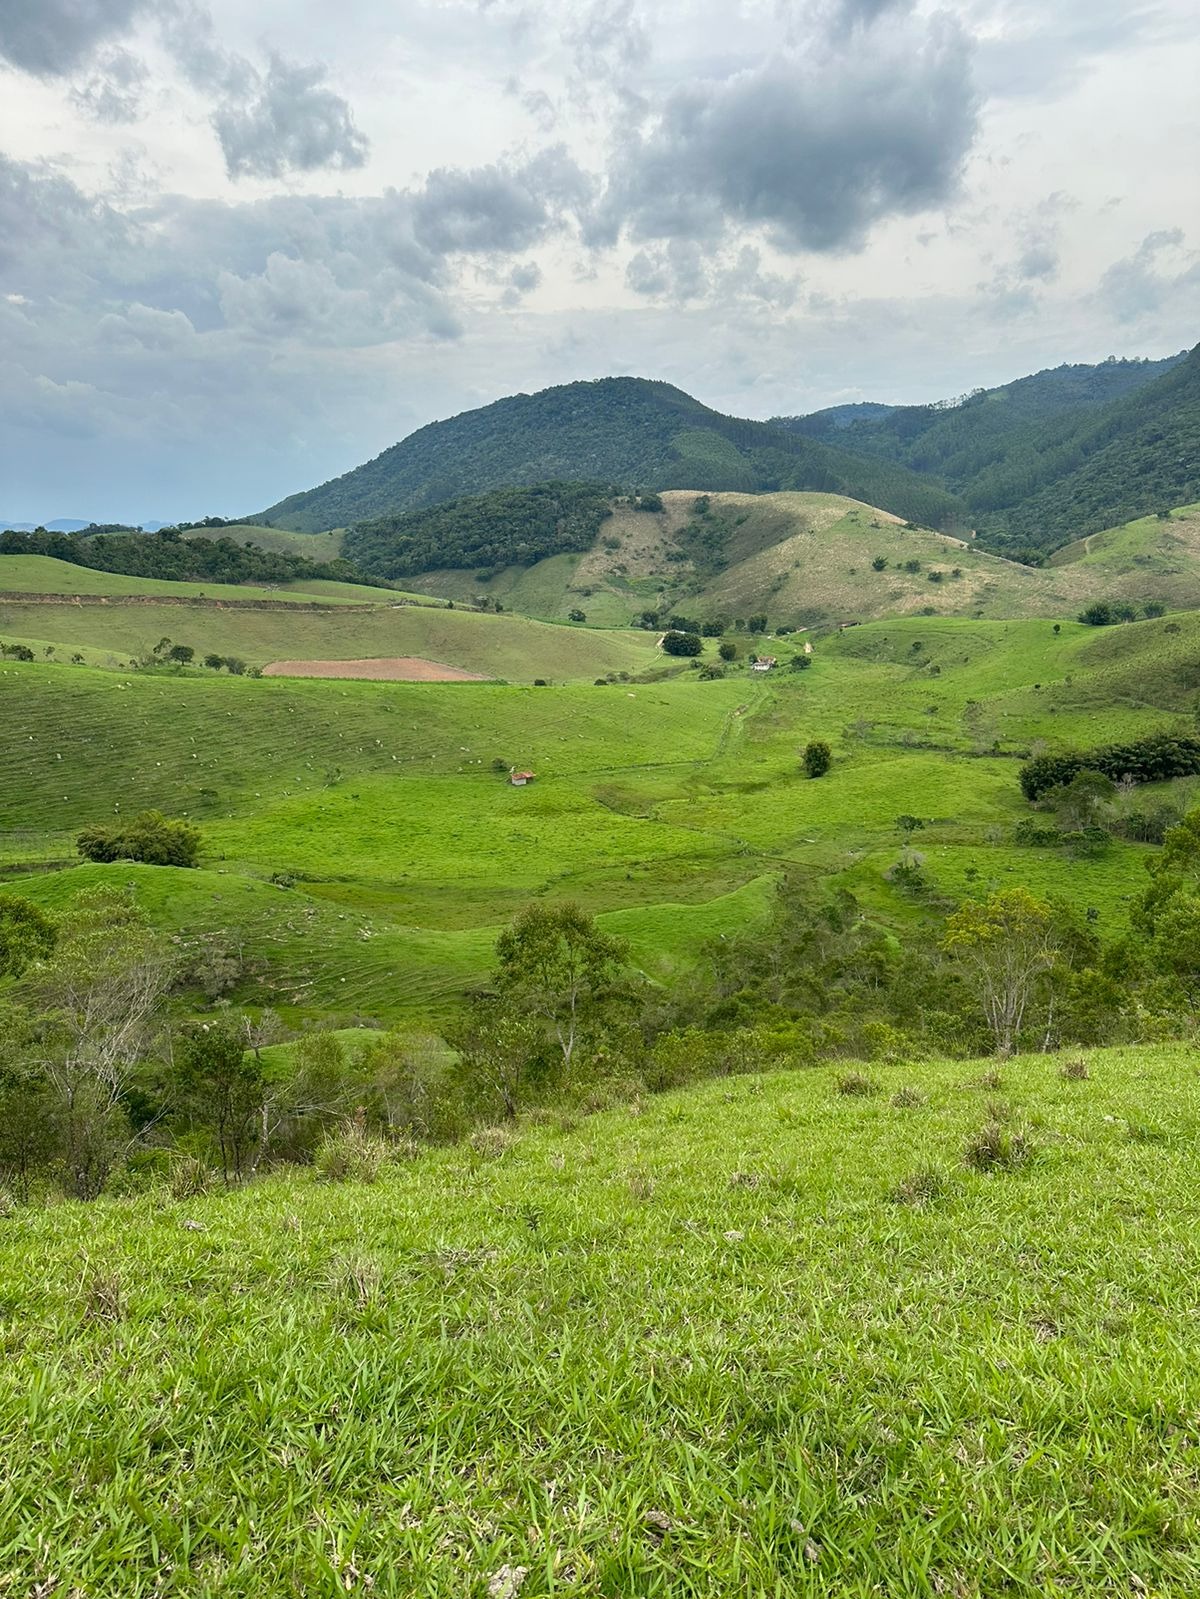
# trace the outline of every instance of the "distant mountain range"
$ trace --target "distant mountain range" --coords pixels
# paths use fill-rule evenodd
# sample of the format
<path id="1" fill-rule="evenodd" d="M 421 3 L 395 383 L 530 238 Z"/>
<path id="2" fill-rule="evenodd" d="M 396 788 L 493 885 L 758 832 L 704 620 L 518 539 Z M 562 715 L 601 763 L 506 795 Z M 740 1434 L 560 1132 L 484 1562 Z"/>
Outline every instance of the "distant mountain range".
<path id="1" fill-rule="evenodd" d="M 251 520 L 301 532 L 315 532 L 418 511 L 493 490 L 555 481 L 592 484 L 623 492 L 679 488 L 701 492 L 807 490 L 843 494 L 933 529 L 977 532 L 981 542 L 1005 553 L 1039 557 L 1086 534 L 1152 511 L 1200 499 L 1200 347 L 1162 360 L 1120 360 L 1055 368 L 945 404 L 912 407 L 863 401 L 764 423 L 722 415 L 669 384 L 631 377 L 580 382 L 511 397 L 421 429 L 364 465 L 314 489 L 288 497 Z"/>
<path id="2" fill-rule="evenodd" d="M 98 524 L 92 520 L 85 521 L 77 519 L 60 518 L 41 523 L 6 520 L 0 516 L 0 531 L 33 532 L 39 527 L 48 532 L 57 533 L 75 533 L 103 525 L 110 527 L 119 525 L 134 530 L 133 525 L 127 524 Z M 147 521 L 137 525 L 144 532 L 155 532 L 170 524 L 160 521 Z"/>

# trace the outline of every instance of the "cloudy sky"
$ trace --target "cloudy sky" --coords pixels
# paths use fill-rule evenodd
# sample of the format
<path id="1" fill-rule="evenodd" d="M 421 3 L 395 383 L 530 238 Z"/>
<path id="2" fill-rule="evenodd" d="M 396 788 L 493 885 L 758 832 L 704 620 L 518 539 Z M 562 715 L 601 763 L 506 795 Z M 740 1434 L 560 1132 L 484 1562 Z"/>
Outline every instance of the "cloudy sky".
<path id="1" fill-rule="evenodd" d="M 972 0 L 943 7 L 905 0 L 281 0 L 0 0 L 0 518 L 167 518 L 253 510 L 354 466 L 421 424 L 520 390 L 619 372 L 664 378 L 723 410 L 760 417 L 860 398 L 912 401 L 944 397 L 1063 361 L 1173 352 L 1200 338 L 1200 34 L 1193 0 Z"/>

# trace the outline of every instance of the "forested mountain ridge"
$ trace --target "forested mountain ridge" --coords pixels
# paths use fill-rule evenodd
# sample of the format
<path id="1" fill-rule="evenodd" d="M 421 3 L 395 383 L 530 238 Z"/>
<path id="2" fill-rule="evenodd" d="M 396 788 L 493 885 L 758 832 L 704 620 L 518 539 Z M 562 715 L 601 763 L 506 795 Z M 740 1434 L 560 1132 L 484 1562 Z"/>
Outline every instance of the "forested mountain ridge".
<path id="1" fill-rule="evenodd" d="M 316 531 L 427 507 L 494 489 L 552 481 L 593 482 L 628 491 L 673 488 L 751 492 L 796 489 L 845 494 L 927 526 L 948 526 L 962 520 L 962 507 L 952 494 L 899 464 L 848 452 L 766 424 L 722 415 L 669 384 L 636 378 L 606 378 L 517 395 L 424 427 L 364 465 L 313 490 L 284 499 L 257 518 L 300 531 Z"/>
<path id="2" fill-rule="evenodd" d="M 893 461 L 925 474 L 963 498 L 982 539 L 1000 550 L 1051 551 L 1076 538 L 1153 510 L 1194 500 L 1200 492 L 1200 470 L 1196 466 L 1198 353 L 1194 351 L 1158 361 L 1108 361 L 1095 366 L 1062 366 L 971 396 L 956 404 L 893 408 L 882 416 L 845 419 L 843 406 L 807 417 L 779 419 L 778 425 L 820 440 L 835 437 L 847 448 Z"/>

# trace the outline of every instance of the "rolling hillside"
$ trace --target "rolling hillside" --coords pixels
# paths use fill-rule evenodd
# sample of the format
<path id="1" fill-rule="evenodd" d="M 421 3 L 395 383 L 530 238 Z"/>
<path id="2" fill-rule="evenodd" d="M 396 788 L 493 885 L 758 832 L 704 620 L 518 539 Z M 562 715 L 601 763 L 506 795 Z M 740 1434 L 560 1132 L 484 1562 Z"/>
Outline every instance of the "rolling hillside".
<path id="1" fill-rule="evenodd" d="M 176 592 L 111 598 L 82 604 L 67 599 L 34 603 L 0 596 L 0 639 L 9 644 L 26 643 L 40 656 L 49 645 L 61 656 L 80 651 L 91 664 L 121 667 L 149 653 L 162 637 L 193 647 L 199 660 L 209 653 L 236 657 L 255 668 L 277 661 L 352 662 L 364 659 L 418 658 L 490 677 L 531 681 L 537 677 L 590 681 L 608 672 L 637 672 L 658 663 L 651 634 L 604 632 L 545 624 L 514 615 L 481 614 L 429 604 L 357 604 L 350 596 L 298 594 L 294 605 L 278 594 L 264 595 L 271 608 L 255 609 L 238 589 L 235 606 L 226 598 L 199 598 L 177 592 L 183 585 L 162 585 Z"/>
<path id="2" fill-rule="evenodd" d="M 914 613 L 999 617 L 1072 616 L 1094 599 L 1128 600 L 1139 606 L 1152 599 L 1173 607 L 1191 604 L 1200 591 L 1200 550 L 1180 549 L 1174 562 L 1153 569 L 1140 560 L 1092 562 L 1040 570 L 988 553 L 972 541 L 908 527 L 894 516 L 841 496 L 799 493 L 706 495 L 668 492 L 660 514 L 618 505 L 586 553 L 562 553 L 527 566 L 510 566 L 481 581 L 476 569 L 440 569 L 405 580 L 415 588 L 465 601 L 490 597 L 523 614 L 561 620 L 582 609 L 590 626 L 625 626 L 644 609 L 678 611 L 701 620 L 767 614 L 771 625 L 809 626 Z"/>
<path id="3" fill-rule="evenodd" d="M 848 494 L 928 525 L 945 525 L 959 517 L 962 509 L 950 494 L 893 463 L 854 455 L 765 424 L 723 416 L 668 384 L 632 378 L 610 378 L 515 396 L 421 429 L 365 465 L 315 489 L 288 497 L 257 518 L 298 531 L 322 531 L 373 517 L 428 507 L 472 493 L 551 480 L 585 481 L 627 489 L 757 490 L 804 489 Z"/>
<path id="4" fill-rule="evenodd" d="M 339 682 L 106 672 L 41 663 L 0 665 L 0 862 L 9 889 L 52 907 L 94 881 L 129 883 L 164 929 L 242 949 L 248 962 L 234 997 L 302 1017 L 444 1017 L 485 974 L 497 929 L 531 898 L 576 899 L 629 942 L 643 971 L 663 981 L 689 969 L 705 941 L 763 918 L 781 872 L 801 873 L 816 895 L 847 887 L 884 926 L 922 926 L 931 904 L 1017 881 L 1040 893 L 1063 891 L 1096 912 L 1098 930 L 1115 937 L 1145 880 L 1146 846 L 1116 841 L 1098 858 L 1020 844 L 1012 829 L 1027 814 L 1016 767 L 1035 741 L 1076 746 L 1194 726 L 1200 616 L 1095 630 L 1078 624 L 919 616 L 881 621 L 817 640 L 810 670 L 752 674 L 744 652 L 723 681 L 703 682 L 686 669 L 669 682 L 556 686 Z M 201 871 L 119 865 L 32 869 L 72 861 L 74 834 L 90 821 L 151 805 L 195 819 L 206 841 Z M 890 877 L 901 847 L 894 818 L 918 814 L 930 898 L 913 897 Z M 833 744 L 834 770 L 818 784 L 804 779 L 796 752 L 813 736 Z M 528 631 L 652 653 L 654 640 L 521 624 Z M 503 772 L 517 763 L 539 774 L 527 789 L 511 789 Z M 785 663 L 801 641 L 771 643 Z M 492 628 L 509 618 L 469 617 Z"/>
<path id="5" fill-rule="evenodd" d="M 358 1594 L 383 1599 L 580 1599 L 640 1595 L 662 1599 L 1066 1598 L 1135 1595 L 1180 1599 L 1198 1592 L 1195 1155 L 1200 1103 L 1193 1051 L 1170 1045 L 1088 1051 L 1082 1079 L 1066 1077 L 1070 1057 L 1040 1054 L 1005 1061 L 1000 1084 L 962 1060 L 876 1065 L 865 1095 L 840 1093 L 837 1068 L 756 1072 L 628 1102 L 583 1119 L 563 1113 L 384 1166 L 377 1182 L 320 1183 L 311 1170 L 276 1172 L 240 1190 L 176 1199 L 162 1184 L 130 1197 L 16 1209 L 0 1230 L 8 1351 L 0 1377 L 0 1430 L 9 1441 L 0 1504 L 14 1594 L 49 1594 L 65 1571 L 76 1593 L 115 1598 Z M 1006 1116 L 1028 1141 L 1021 1160 L 983 1172 L 968 1157 L 988 1114 Z"/>

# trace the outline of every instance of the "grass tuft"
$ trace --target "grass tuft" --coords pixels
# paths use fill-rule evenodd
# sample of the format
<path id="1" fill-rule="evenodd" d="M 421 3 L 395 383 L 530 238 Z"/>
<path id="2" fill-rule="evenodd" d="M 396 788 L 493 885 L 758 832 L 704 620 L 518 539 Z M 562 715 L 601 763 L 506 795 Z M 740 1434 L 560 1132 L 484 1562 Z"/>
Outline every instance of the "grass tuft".
<path id="1" fill-rule="evenodd" d="M 904 1085 L 893 1094 L 890 1103 L 894 1108 L 905 1109 L 914 1109 L 924 1107 L 928 1102 L 927 1096 L 919 1089 L 912 1085 Z"/>
<path id="2" fill-rule="evenodd" d="M 836 1080 L 835 1086 L 837 1094 L 849 1097 L 863 1097 L 872 1096 L 880 1092 L 879 1084 L 864 1074 L 852 1071 L 840 1074 Z"/>
<path id="3" fill-rule="evenodd" d="M 1077 1058 L 1066 1062 L 1059 1068 L 1059 1076 L 1065 1080 L 1087 1080 L 1090 1075 L 1088 1063 L 1084 1058 Z"/>
<path id="4" fill-rule="evenodd" d="M 1023 1129 L 993 1114 L 981 1127 L 969 1136 L 964 1147 L 963 1158 L 968 1167 L 980 1172 L 995 1172 L 1013 1170 L 1027 1163 L 1035 1152 L 1035 1147 L 1029 1134 Z M 1002 1107 L 988 1107 L 993 1111 Z"/>

